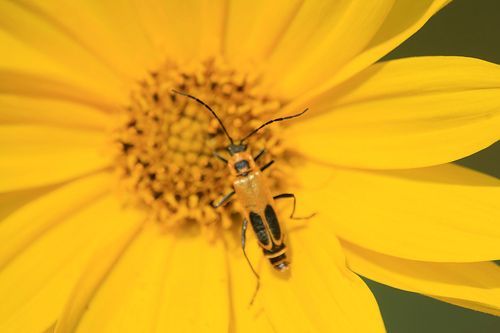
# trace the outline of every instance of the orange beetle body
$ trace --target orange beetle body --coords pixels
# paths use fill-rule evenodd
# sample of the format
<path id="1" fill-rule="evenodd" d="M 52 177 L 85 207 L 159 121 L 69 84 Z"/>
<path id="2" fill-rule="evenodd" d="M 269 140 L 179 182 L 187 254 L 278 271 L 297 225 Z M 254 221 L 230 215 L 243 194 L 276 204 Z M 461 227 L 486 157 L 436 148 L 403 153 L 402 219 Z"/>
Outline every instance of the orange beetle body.
<path id="1" fill-rule="evenodd" d="M 231 143 L 227 148 L 231 158 L 227 160 L 214 152 L 214 155 L 228 165 L 234 190 L 213 207 L 217 208 L 220 206 L 236 193 L 241 204 L 245 219 L 242 228 L 242 249 L 248 264 L 257 278 L 257 287 L 250 304 L 252 304 L 258 291 L 260 280 L 259 276 L 254 269 L 246 254 L 245 245 L 247 223 L 250 222 L 264 254 L 268 258 L 275 269 L 284 272 L 290 268 L 285 254 L 286 250 L 284 239 L 276 213 L 274 201 L 279 198 L 294 198 L 293 210 L 290 218 L 294 218 L 295 204 L 295 195 L 286 193 L 273 197 L 261 173 L 275 161 L 272 161 L 259 169 L 255 163 L 266 150 L 262 150 L 254 159 L 247 151 L 247 146 L 242 143 L 262 128 L 274 122 L 293 118 L 304 114 L 307 110 L 295 115 L 268 121 L 235 144 L 221 121 L 210 107 L 196 97 L 173 90 L 174 92 L 195 100 L 207 108 L 218 121 Z"/>
<path id="2" fill-rule="evenodd" d="M 253 229 L 257 237 L 259 245 L 263 250 L 264 254 L 275 268 L 280 271 L 286 271 L 288 268 L 285 251 L 284 236 L 282 232 L 275 211 L 274 200 L 261 172 L 256 166 L 254 160 L 250 154 L 246 152 L 240 152 L 231 156 L 228 162 L 234 189 L 241 204 L 246 221 L 250 221 Z"/>

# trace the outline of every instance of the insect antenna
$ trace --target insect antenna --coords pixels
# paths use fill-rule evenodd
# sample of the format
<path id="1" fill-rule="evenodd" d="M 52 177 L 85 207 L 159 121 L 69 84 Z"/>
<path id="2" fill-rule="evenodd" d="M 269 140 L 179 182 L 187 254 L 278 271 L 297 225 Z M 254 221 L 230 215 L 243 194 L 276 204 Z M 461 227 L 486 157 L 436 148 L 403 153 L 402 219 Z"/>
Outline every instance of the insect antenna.
<path id="1" fill-rule="evenodd" d="M 240 141 L 240 144 L 254 134 L 264 127 L 274 122 L 282 121 L 285 120 L 300 116 L 306 112 L 307 110 L 308 112 L 308 108 L 307 107 L 304 111 L 298 114 L 290 116 L 279 118 L 274 119 L 265 123 L 253 131 L 248 135 Z"/>
<path id="2" fill-rule="evenodd" d="M 173 92 L 181 95 L 186 96 L 192 99 L 193 99 L 207 108 L 214 116 L 218 121 L 226 135 L 229 139 L 232 145 L 233 143 L 234 145 L 233 139 L 231 138 L 222 122 L 216 114 L 209 106 L 199 99 L 191 95 L 180 92 L 173 89 L 172 90 Z"/>

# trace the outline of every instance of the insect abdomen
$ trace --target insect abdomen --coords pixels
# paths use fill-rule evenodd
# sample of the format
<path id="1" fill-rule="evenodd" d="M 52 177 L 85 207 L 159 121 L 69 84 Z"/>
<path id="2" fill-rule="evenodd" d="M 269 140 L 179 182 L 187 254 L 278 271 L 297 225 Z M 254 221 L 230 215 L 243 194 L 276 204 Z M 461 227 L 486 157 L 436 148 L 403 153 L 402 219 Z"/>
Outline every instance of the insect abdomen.
<path id="1" fill-rule="evenodd" d="M 282 243 L 278 246 L 274 245 L 272 249 L 270 250 L 263 249 L 264 254 L 269 260 L 275 269 L 276 269 L 283 272 L 289 269 L 288 263 L 286 260 L 286 247 L 284 243 Z"/>
<path id="2" fill-rule="evenodd" d="M 286 247 L 283 241 L 279 224 L 273 209 L 269 204 L 265 209 L 265 223 L 260 215 L 254 212 L 249 212 L 250 221 L 264 254 L 270 261 L 274 268 L 280 271 L 286 271 L 288 268 L 288 264 L 286 260 Z M 268 230 L 269 230 L 271 234 L 270 236 Z"/>

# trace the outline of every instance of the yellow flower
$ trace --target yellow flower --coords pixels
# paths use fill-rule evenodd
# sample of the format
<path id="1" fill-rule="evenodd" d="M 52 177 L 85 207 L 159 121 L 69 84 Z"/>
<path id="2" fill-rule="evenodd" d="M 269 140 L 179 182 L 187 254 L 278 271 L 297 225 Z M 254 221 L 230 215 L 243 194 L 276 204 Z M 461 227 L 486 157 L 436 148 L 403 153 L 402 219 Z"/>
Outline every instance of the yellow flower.
<path id="1" fill-rule="evenodd" d="M 421 57 L 373 64 L 420 28 L 448 0 L 320 1 L 178 1 L 70 2 L 28 1 L 0 2 L 0 86 L 2 90 L 0 120 L 0 332 L 41 332 L 55 327 L 55 332 L 227 332 L 385 332 L 375 298 L 356 273 L 391 286 L 427 295 L 456 305 L 500 315 L 500 269 L 490 261 L 500 258 L 500 181 L 448 163 L 489 146 L 499 138 L 500 66 L 478 60 L 458 57 Z M 212 156 L 212 149 L 220 154 L 229 143 L 213 115 L 196 102 L 172 93 L 171 88 L 197 96 L 214 109 L 236 141 L 267 120 L 309 110 L 304 116 L 268 126 L 246 142 L 252 155 L 266 147 L 265 164 L 274 158 L 277 163 L 265 171 L 273 195 L 291 191 L 297 195 L 297 215 L 318 214 L 306 222 L 288 221 L 291 206 L 277 202 L 281 224 L 285 231 L 291 268 L 286 274 L 274 271 L 249 231 L 246 251 L 262 283 L 252 307 L 248 307 L 257 282 L 241 251 L 241 205 L 236 198 L 216 210 L 210 206 L 231 190 L 228 167 Z"/>

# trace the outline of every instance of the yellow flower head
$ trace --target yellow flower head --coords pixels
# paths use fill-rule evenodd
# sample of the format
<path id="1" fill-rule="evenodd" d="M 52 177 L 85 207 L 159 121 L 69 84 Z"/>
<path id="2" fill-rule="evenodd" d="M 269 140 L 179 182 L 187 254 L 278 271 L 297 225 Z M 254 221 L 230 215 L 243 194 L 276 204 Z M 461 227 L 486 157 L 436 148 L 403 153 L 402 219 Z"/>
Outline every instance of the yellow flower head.
<path id="1" fill-rule="evenodd" d="M 448 0 L 243 1 L 34 1 L 0 2 L 0 220 L 0 332 L 245 332 L 385 332 L 385 328 L 374 296 L 356 273 L 385 284 L 491 314 L 500 315 L 500 271 L 492 261 L 500 258 L 499 180 L 447 163 L 474 153 L 499 139 L 500 66 L 482 61 L 460 57 L 422 57 L 375 63 L 420 28 L 431 16 L 447 4 Z M 242 142 L 247 146 L 237 173 L 226 147 Z M 242 222 L 249 219 L 245 249 L 242 253 Z M 308 220 L 296 221 L 289 218 L 296 206 L 298 217 L 318 213 Z M 296 115 L 308 108 L 302 115 L 273 123 L 251 134 L 268 121 Z M 203 105 L 172 90 L 194 96 L 209 106 L 221 122 Z M 250 307 L 257 281 L 261 284 Z M 275 243 L 266 248 L 265 236 Z"/>

